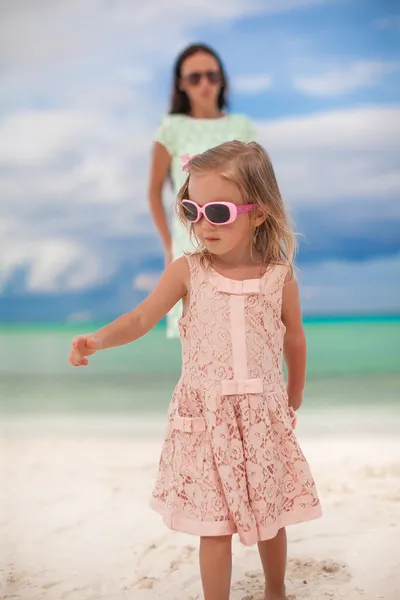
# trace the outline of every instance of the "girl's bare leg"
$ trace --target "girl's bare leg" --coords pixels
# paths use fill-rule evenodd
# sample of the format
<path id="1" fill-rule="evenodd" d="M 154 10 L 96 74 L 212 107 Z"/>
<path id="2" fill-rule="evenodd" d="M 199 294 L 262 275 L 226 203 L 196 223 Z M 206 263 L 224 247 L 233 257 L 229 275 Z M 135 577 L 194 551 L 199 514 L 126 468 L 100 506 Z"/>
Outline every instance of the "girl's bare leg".
<path id="1" fill-rule="evenodd" d="M 232 535 L 228 536 L 202 537 L 200 541 L 200 567 L 204 596 L 204 600 L 229 600 L 230 593 L 232 566 Z"/>
<path id="2" fill-rule="evenodd" d="M 265 590 L 265 600 L 286 600 L 285 585 L 285 577 L 287 557 L 287 543 L 286 532 L 283 527 L 278 533 L 275 538 L 258 543 L 259 552 L 265 576 L 266 585 Z"/>

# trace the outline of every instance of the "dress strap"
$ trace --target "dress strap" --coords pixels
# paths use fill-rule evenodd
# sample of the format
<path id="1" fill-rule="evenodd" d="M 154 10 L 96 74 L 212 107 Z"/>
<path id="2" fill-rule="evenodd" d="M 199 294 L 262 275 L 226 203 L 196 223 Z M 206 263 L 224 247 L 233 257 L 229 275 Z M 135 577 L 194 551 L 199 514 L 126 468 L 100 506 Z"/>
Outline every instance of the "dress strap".
<path id="1" fill-rule="evenodd" d="M 190 274 L 190 284 L 191 288 L 198 287 L 201 282 L 206 279 L 205 270 L 201 262 L 201 256 L 197 251 L 192 253 L 186 253 L 185 257 L 188 263 Z"/>
<path id="2" fill-rule="evenodd" d="M 203 258 L 201 253 L 197 251 L 185 254 L 189 267 L 191 275 L 194 274 L 203 279 L 209 279 L 212 272 L 212 270 L 208 265 L 206 259 Z"/>
<path id="3" fill-rule="evenodd" d="M 286 277 L 290 269 L 285 265 L 277 265 L 273 265 L 269 267 L 263 278 L 264 282 L 262 293 L 267 294 L 273 293 L 282 292 L 284 285 Z"/>
<path id="4" fill-rule="evenodd" d="M 199 270 L 198 269 L 199 263 L 199 258 L 197 253 L 185 253 L 185 257 L 188 263 L 189 268 L 191 276 L 195 271 Z"/>

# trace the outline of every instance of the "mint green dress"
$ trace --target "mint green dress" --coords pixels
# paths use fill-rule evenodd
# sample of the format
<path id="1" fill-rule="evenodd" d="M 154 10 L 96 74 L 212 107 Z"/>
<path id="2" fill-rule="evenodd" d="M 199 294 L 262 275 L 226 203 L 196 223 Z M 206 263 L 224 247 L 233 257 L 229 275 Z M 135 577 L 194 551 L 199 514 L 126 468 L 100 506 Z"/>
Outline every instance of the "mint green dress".
<path id="1" fill-rule="evenodd" d="M 249 119 L 242 115 L 228 114 L 220 118 L 210 119 L 198 119 L 183 115 L 165 115 L 156 133 L 155 140 L 164 146 L 171 156 L 171 177 L 175 197 L 187 176 L 182 172 L 180 157 L 184 154 L 197 154 L 227 141 L 238 140 L 246 142 L 255 141 L 257 137 L 254 129 Z M 172 225 L 173 258 L 175 259 L 190 251 L 194 248 L 186 230 L 174 215 Z M 182 313 L 182 306 L 179 302 L 167 316 L 167 337 L 172 338 L 179 337 L 178 322 Z"/>

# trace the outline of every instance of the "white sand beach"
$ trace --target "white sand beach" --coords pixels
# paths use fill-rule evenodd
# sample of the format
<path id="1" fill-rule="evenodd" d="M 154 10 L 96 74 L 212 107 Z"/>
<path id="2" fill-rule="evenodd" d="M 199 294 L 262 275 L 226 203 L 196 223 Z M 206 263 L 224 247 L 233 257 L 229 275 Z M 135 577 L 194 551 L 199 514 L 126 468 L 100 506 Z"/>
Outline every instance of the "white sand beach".
<path id="1" fill-rule="evenodd" d="M 155 422 L 151 433 L 134 417 L 30 419 L 3 419 L 0 432 L 0 599 L 29 600 L 193 600 L 202 598 L 197 559 L 198 539 L 167 531 L 160 517 L 148 508 L 162 440 L 162 425 Z M 375 416 L 351 418 L 359 427 L 355 435 L 348 415 L 337 414 L 336 419 L 314 416 L 299 424 L 298 437 L 311 464 L 323 505 L 324 517 L 316 521 L 288 528 L 289 546 L 287 587 L 290 600 L 357 599 L 370 600 L 375 599 L 396 600 L 400 599 L 400 458 L 399 419 Z M 245 548 L 235 540 L 232 600 L 262 600 L 262 583 L 256 548 Z"/>

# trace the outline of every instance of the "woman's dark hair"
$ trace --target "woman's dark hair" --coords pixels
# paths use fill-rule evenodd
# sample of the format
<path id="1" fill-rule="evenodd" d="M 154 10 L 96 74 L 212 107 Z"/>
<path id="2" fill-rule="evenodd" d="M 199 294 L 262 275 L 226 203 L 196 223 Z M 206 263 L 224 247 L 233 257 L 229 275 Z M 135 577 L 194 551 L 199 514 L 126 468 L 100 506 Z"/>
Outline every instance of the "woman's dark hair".
<path id="1" fill-rule="evenodd" d="M 228 88 L 228 83 L 227 78 L 222 61 L 216 52 L 207 45 L 199 43 L 200 44 L 193 44 L 185 48 L 179 55 L 176 60 L 173 70 L 173 82 L 170 107 L 169 114 L 190 114 L 191 109 L 189 99 L 185 92 L 180 89 L 181 68 L 185 60 L 196 53 L 201 52 L 211 55 L 217 61 L 221 74 L 221 87 L 218 99 L 218 106 L 220 110 L 225 110 L 228 106 L 227 96 Z"/>

